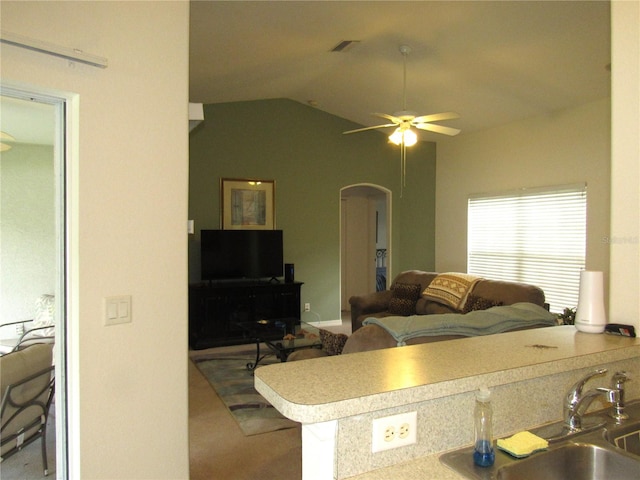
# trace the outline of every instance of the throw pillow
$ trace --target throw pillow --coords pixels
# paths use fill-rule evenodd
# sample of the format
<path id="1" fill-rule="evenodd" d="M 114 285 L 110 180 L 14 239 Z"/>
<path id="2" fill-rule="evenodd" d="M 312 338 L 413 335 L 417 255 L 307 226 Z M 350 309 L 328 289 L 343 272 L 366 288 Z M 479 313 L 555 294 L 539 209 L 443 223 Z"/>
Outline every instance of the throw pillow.
<path id="1" fill-rule="evenodd" d="M 453 272 L 439 273 L 424 290 L 422 294 L 426 299 L 443 304 L 459 311 L 463 308 L 463 304 L 469 293 L 472 292 L 475 285 L 482 278 L 477 276 L 469 274 Z"/>
<path id="2" fill-rule="evenodd" d="M 340 355 L 348 337 L 346 334 L 337 334 L 323 329 L 319 329 L 319 333 L 322 345 L 322 349 L 329 355 Z"/>
<path id="3" fill-rule="evenodd" d="M 468 313 L 472 311 L 479 310 L 485 310 L 492 307 L 497 306 L 502 306 L 504 302 L 489 299 L 482 297 L 474 295 L 469 295 L 462 311 L 462 313 Z"/>
<path id="4" fill-rule="evenodd" d="M 32 325 L 33 328 L 48 327 L 52 328 L 44 328 L 41 330 L 37 330 L 32 334 L 35 336 L 55 336 L 55 323 L 54 319 L 55 303 L 55 299 L 54 295 L 46 294 L 38 298 L 35 302 L 35 314 Z"/>
<path id="5" fill-rule="evenodd" d="M 405 316 L 416 314 L 416 303 L 420 297 L 421 291 L 421 284 L 414 284 L 396 283 L 393 288 L 391 301 L 390 299 L 388 310 L 390 314 Z"/>

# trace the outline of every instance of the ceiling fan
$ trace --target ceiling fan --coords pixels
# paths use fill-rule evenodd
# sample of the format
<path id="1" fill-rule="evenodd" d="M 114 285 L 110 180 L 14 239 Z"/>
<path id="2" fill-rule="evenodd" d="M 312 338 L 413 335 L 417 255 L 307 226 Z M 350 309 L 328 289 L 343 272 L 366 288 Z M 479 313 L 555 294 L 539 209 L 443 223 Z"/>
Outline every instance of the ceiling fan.
<path id="1" fill-rule="evenodd" d="M 2 140 L 2 142 L 0 142 L 0 152 L 9 151 L 13 147 L 9 144 L 3 142 L 5 141 L 11 142 L 15 141 L 15 138 L 6 132 L 0 131 L 0 140 Z"/>
<path id="2" fill-rule="evenodd" d="M 403 140 L 408 143 L 406 138 L 401 134 L 408 131 L 413 127 L 422 130 L 430 131 L 451 136 L 457 135 L 461 130 L 431 123 L 438 121 L 460 118 L 458 114 L 454 112 L 449 112 L 418 116 L 413 112 L 406 110 L 406 59 L 411 50 L 410 46 L 402 45 L 398 48 L 403 56 L 404 62 L 403 91 L 403 110 L 392 115 L 381 113 L 371 114 L 391 121 L 393 123 L 389 123 L 347 131 L 342 133 L 348 134 L 375 129 L 393 127 L 397 127 L 395 131 L 401 135 L 398 142 L 393 142 L 399 145 Z"/>
<path id="3" fill-rule="evenodd" d="M 417 116 L 416 112 L 411 112 L 406 109 L 406 71 L 407 57 L 411 50 L 410 46 L 402 45 L 398 48 L 403 57 L 403 110 L 395 113 L 392 115 L 381 113 L 375 113 L 371 115 L 383 118 L 391 122 L 383 124 L 346 131 L 342 134 L 351 134 L 369 130 L 396 127 L 395 131 L 389 136 L 389 141 L 401 147 L 401 162 L 402 184 L 404 187 L 404 182 L 406 170 L 406 147 L 417 144 L 417 135 L 411 128 L 428 131 L 451 136 L 459 134 L 462 130 L 432 123 L 434 122 L 459 118 L 460 116 L 454 112 L 448 112 L 426 115 Z"/>

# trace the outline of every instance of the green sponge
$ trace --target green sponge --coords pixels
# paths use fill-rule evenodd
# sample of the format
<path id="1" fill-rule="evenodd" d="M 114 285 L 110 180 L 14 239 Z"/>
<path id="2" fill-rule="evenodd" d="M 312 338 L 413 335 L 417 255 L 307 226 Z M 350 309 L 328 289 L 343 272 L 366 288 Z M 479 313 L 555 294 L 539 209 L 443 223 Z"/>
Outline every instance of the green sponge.
<path id="1" fill-rule="evenodd" d="M 548 448 L 548 442 L 544 439 L 527 431 L 522 431 L 508 438 L 497 440 L 497 447 L 518 458 L 529 456 L 536 451 Z"/>

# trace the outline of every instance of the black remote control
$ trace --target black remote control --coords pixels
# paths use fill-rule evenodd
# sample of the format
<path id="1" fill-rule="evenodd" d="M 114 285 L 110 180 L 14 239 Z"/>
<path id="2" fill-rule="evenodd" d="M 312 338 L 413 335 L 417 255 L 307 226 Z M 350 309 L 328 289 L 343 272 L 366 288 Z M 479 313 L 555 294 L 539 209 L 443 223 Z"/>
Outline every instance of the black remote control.
<path id="1" fill-rule="evenodd" d="M 636 337 L 635 329 L 633 325 L 619 324 L 608 324 L 605 328 L 605 332 L 610 334 L 631 337 Z"/>

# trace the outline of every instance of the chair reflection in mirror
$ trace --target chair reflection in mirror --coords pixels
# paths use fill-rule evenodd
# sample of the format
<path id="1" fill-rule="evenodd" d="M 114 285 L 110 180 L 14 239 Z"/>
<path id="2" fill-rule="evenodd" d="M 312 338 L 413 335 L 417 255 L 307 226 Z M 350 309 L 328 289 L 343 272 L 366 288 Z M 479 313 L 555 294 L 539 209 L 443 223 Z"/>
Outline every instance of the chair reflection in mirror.
<path id="1" fill-rule="evenodd" d="M 46 445 L 47 422 L 50 408 L 54 395 L 53 343 L 41 343 L 31 345 L 0 357 L 0 392 L 2 400 L 0 407 L 0 462 L 21 451 L 24 447 L 41 438 L 41 446 L 44 476 L 48 475 L 48 467 Z"/>
<path id="2" fill-rule="evenodd" d="M 54 343 L 55 339 L 55 320 L 54 316 L 55 308 L 55 296 L 46 294 L 39 297 L 35 302 L 34 316 L 33 319 L 19 321 L 7 323 L 0 325 L 0 355 L 24 348 L 35 343 Z"/>

